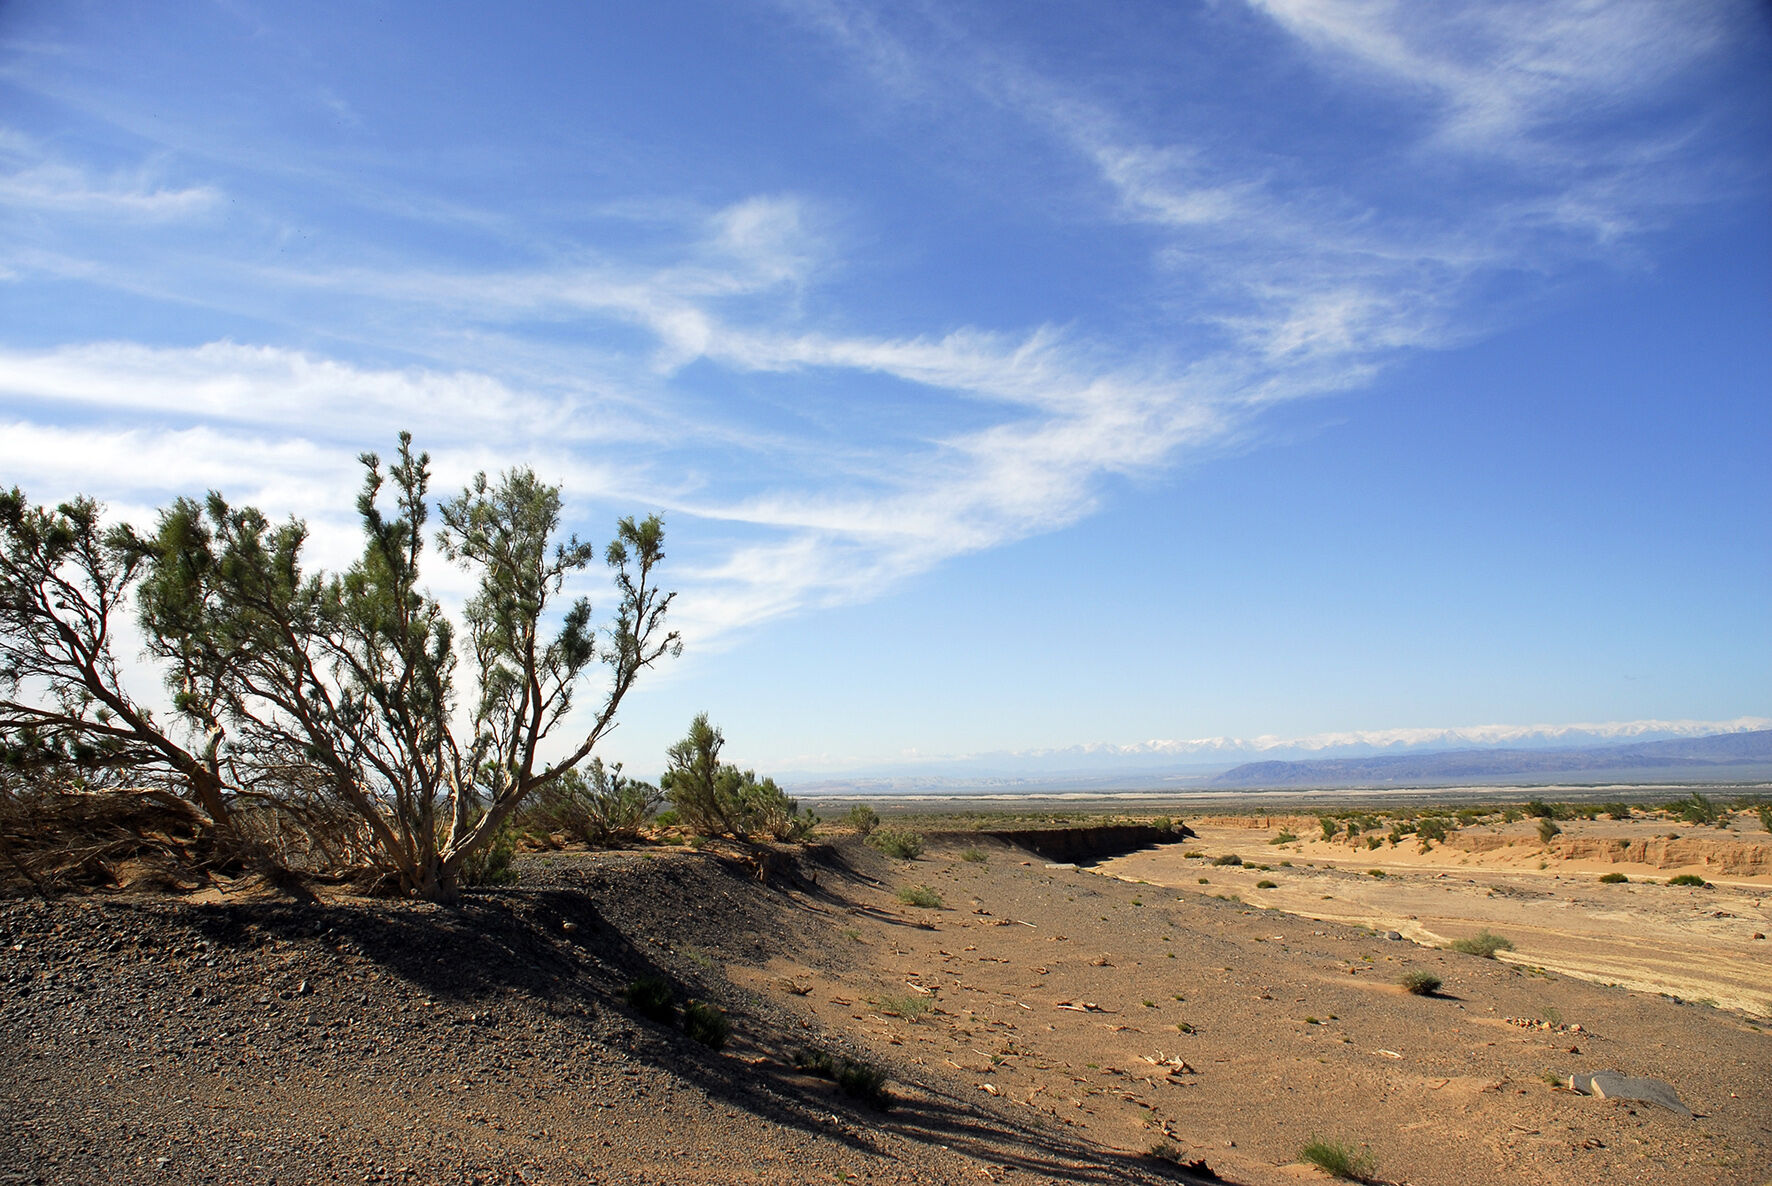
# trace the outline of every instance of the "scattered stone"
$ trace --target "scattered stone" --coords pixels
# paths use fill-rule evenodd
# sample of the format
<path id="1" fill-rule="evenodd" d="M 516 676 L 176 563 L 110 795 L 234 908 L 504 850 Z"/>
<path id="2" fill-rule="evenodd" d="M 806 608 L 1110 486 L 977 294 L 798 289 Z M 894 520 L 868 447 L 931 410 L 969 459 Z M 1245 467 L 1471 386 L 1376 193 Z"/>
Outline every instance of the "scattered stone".
<path id="1" fill-rule="evenodd" d="M 1399 931 L 1392 930 L 1385 933 L 1384 937 L 1388 940 L 1397 941 L 1405 938 Z"/>
<path id="2" fill-rule="evenodd" d="M 1573 1091 L 1603 1099 L 1623 1099 L 1653 1103 L 1687 1119 L 1693 1118 L 1693 1114 L 1680 1100 L 1673 1087 L 1660 1079 L 1626 1076 L 1613 1070 L 1589 1073 L 1578 1073 L 1569 1077 L 1568 1085 Z"/>

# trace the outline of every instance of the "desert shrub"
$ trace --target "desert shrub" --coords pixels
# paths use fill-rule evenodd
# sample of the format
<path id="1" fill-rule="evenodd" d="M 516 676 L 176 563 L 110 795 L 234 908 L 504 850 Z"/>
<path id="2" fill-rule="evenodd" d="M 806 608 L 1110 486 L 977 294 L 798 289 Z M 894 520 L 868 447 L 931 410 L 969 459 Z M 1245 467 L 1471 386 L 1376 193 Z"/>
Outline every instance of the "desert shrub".
<path id="1" fill-rule="evenodd" d="M 1758 804 L 1756 810 L 1763 829 L 1772 834 L 1772 805 Z"/>
<path id="2" fill-rule="evenodd" d="M 714 1006 L 691 999 L 684 1008 L 683 1025 L 685 1034 L 694 1040 L 714 1050 L 722 1049 L 728 1041 L 731 1029 L 730 1022 L 723 1011 Z"/>
<path id="3" fill-rule="evenodd" d="M 1533 798 L 1524 805 L 1524 813 L 1532 818 L 1548 819 L 1553 818 L 1556 813 L 1555 808 L 1541 799 Z"/>
<path id="4" fill-rule="evenodd" d="M 888 826 L 879 828 L 868 837 L 867 843 L 889 856 L 904 860 L 913 860 L 924 851 L 924 837 L 917 832 Z"/>
<path id="5" fill-rule="evenodd" d="M 1256 888 L 1265 889 L 1277 888 L 1277 883 L 1268 879 L 1264 879 L 1257 882 Z"/>
<path id="6" fill-rule="evenodd" d="M 1518 821 L 1521 817 L 1521 811 L 1517 808 L 1509 806 L 1503 809 L 1502 815 L 1504 822 L 1510 824 Z"/>
<path id="7" fill-rule="evenodd" d="M 1351 1144 L 1314 1138 L 1299 1153 L 1300 1160 L 1316 1166 L 1336 1178 L 1361 1182 L 1369 1181 L 1376 1168 L 1376 1163 L 1371 1153 Z"/>
<path id="8" fill-rule="evenodd" d="M 904 904 L 927 908 L 939 908 L 942 904 L 942 899 L 938 892 L 925 885 L 899 887 L 896 893 L 897 900 Z"/>
<path id="9" fill-rule="evenodd" d="M 1387 877 L 1387 872 L 1383 869 L 1378 868 L 1368 869 L 1368 875 L 1374 878 L 1382 879 Z"/>
<path id="10" fill-rule="evenodd" d="M 1328 816 L 1319 817 L 1319 824 L 1324 840 L 1333 840 L 1339 829 L 1338 821 Z"/>
<path id="11" fill-rule="evenodd" d="M 678 646 L 663 624 L 673 595 L 659 588 L 654 568 L 663 559 L 661 522 L 623 519 L 604 555 L 621 593 L 605 650 L 586 599 L 561 606 L 557 596 L 597 559 L 599 549 L 574 537 L 560 539 L 561 493 L 520 467 L 491 482 L 481 473 L 453 499 L 433 498 L 429 459 L 403 434 L 391 465 L 366 452 L 358 505 L 364 549 L 345 571 L 325 575 L 306 567 L 307 525 L 229 504 L 220 493 L 171 503 L 148 534 L 107 522 L 99 503 L 79 497 L 52 510 L 28 505 L 21 491 L 0 492 L 0 711 L 5 739 L 73 754 L 87 767 L 171 790 L 201 808 L 205 830 L 226 865 L 265 855 L 232 827 L 235 806 L 301 816 L 311 804 L 360 819 L 368 864 L 388 889 L 437 901 L 456 898 L 468 865 L 558 771 L 537 770 L 536 754 L 560 749 L 554 729 L 568 719 L 588 729 L 561 767 L 586 761 L 638 676 Z M 124 606 L 136 610 L 143 652 L 173 690 L 169 713 L 148 712 L 125 685 L 126 667 L 114 652 Z M 431 515 L 442 518 L 437 550 L 474 574 L 458 632 L 427 591 L 421 564 Z M 600 662 L 611 668 L 601 705 L 567 717 L 575 692 Z"/>
<path id="12" fill-rule="evenodd" d="M 621 762 L 606 767 L 600 758 L 593 758 L 585 768 L 570 770 L 536 793 L 520 819 L 524 827 L 550 832 L 562 832 L 591 846 L 637 838 L 640 828 L 662 802 L 662 794 L 653 784 L 623 776 Z"/>
<path id="13" fill-rule="evenodd" d="M 1412 995 L 1433 995 L 1439 990 L 1443 982 L 1440 977 L 1424 970 L 1415 970 L 1404 974 L 1398 981 L 1399 985 Z"/>
<path id="14" fill-rule="evenodd" d="M 827 1051 L 817 1047 L 799 1047 L 792 1056 L 792 1065 L 800 1071 L 829 1078 L 834 1076 L 835 1061 Z"/>
<path id="15" fill-rule="evenodd" d="M 648 975 L 635 980 L 628 985 L 624 993 L 625 1001 L 644 1017 L 665 1024 L 673 1024 L 676 1016 L 676 1009 L 674 993 L 669 983 L 659 975 Z"/>
<path id="16" fill-rule="evenodd" d="M 1701 793 L 1694 791 L 1687 800 L 1680 801 L 1674 805 L 1680 818 L 1685 822 L 1695 825 L 1711 824 L 1717 821 L 1719 813 L 1714 803 Z"/>
<path id="17" fill-rule="evenodd" d="M 515 853 L 515 836 L 511 828 L 505 826 L 497 829 L 488 843 L 468 853 L 460 868 L 459 876 L 461 884 L 471 887 L 487 887 L 515 884 L 519 877 L 511 866 Z"/>
<path id="18" fill-rule="evenodd" d="M 1629 879 L 1625 873 L 1614 871 L 1602 875 L 1599 879 L 1600 883 L 1611 884 L 1616 884 L 1627 883 Z"/>
<path id="19" fill-rule="evenodd" d="M 1446 821 L 1438 817 L 1426 817 L 1419 821 L 1417 828 L 1417 836 L 1424 841 L 1430 841 L 1444 842 L 1447 835 Z"/>
<path id="20" fill-rule="evenodd" d="M 1236 854 L 1224 854 L 1214 859 L 1211 863 L 1216 866 L 1240 866 L 1244 863 L 1242 858 Z"/>
<path id="21" fill-rule="evenodd" d="M 1268 842 L 1271 845 L 1281 845 L 1296 842 L 1298 838 L 1296 835 L 1288 830 L 1283 830 Z"/>
<path id="22" fill-rule="evenodd" d="M 1494 959 L 1498 951 L 1511 951 L 1515 948 L 1512 941 L 1502 936 L 1496 935 L 1485 928 L 1473 937 L 1454 940 L 1449 946 L 1451 950 L 1484 958 Z"/>
<path id="23" fill-rule="evenodd" d="M 1603 812 L 1611 819 L 1617 821 L 1630 819 L 1633 815 L 1629 805 L 1621 802 L 1603 804 Z"/>
<path id="24" fill-rule="evenodd" d="M 961 856 L 962 860 L 972 863 L 985 863 L 988 859 L 986 854 L 978 848 L 973 846 L 962 851 Z"/>
<path id="25" fill-rule="evenodd" d="M 1708 884 L 1702 877 L 1692 874 L 1681 874 L 1668 879 L 1666 884 L 1672 886 L 1683 886 L 1702 887 Z"/>
<path id="26" fill-rule="evenodd" d="M 844 823 L 864 838 L 870 835 L 880 824 L 880 817 L 872 807 L 860 803 L 851 808 L 844 818 Z"/>
<path id="27" fill-rule="evenodd" d="M 653 821 L 660 827 L 677 827 L 682 820 L 676 808 L 666 808 L 656 813 Z"/>
<path id="28" fill-rule="evenodd" d="M 844 1093 L 880 1109 L 890 1108 L 892 1100 L 886 1088 L 887 1077 L 883 1069 L 865 1061 L 833 1056 L 818 1047 L 801 1047 L 793 1057 L 793 1065 L 801 1071 L 833 1080 Z"/>
<path id="29" fill-rule="evenodd" d="M 1174 830 L 1174 822 L 1172 818 L 1167 816 L 1160 816 L 1153 820 L 1152 825 L 1157 832 L 1167 834 Z"/>
<path id="30" fill-rule="evenodd" d="M 706 712 L 693 719 L 688 734 L 668 750 L 670 767 L 660 780 L 683 825 L 702 835 L 748 837 L 765 834 L 779 841 L 800 841 L 809 836 L 819 819 L 811 812 L 799 810 L 797 801 L 786 795 L 770 777 L 758 782 L 755 772 L 719 762 L 724 739 L 720 730 L 710 724 Z"/>
<path id="31" fill-rule="evenodd" d="M 882 1110 L 891 1106 L 891 1097 L 886 1088 L 887 1077 L 884 1070 L 868 1062 L 845 1059 L 838 1060 L 835 1066 L 833 1076 L 840 1089 L 846 1094 Z"/>
<path id="32" fill-rule="evenodd" d="M 1366 848 L 1369 850 L 1376 850 L 1381 846 L 1382 842 L 1380 838 L 1376 836 L 1369 836 L 1366 841 Z"/>
<path id="33" fill-rule="evenodd" d="M 1489 814 L 1487 810 L 1475 807 L 1460 807 L 1455 810 L 1454 815 L 1461 825 L 1469 825 L 1478 822 Z"/>
<path id="34" fill-rule="evenodd" d="M 1541 818 L 1538 823 L 1537 832 L 1541 842 L 1549 844 L 1550 840 L 1561 833 L 1560 827 L 1549 818 Z"/>

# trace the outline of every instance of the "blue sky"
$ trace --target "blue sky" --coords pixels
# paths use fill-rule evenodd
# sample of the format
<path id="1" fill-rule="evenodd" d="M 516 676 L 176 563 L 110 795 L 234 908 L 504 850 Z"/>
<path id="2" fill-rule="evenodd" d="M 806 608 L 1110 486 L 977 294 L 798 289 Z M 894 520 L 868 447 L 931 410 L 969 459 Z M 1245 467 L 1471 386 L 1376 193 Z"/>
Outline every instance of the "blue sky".
<path id="1" fill-rule="evenodd" d="M 1465 727 L 1738 721 L 1772 715 L 1772 217 L 1772 18 L 1749 2 L 1387 4 L 1384 0 L 1058 3 L 255 4 L 12 3 L 0 7 L 0 478 L 45 501 L 83 490 L 137 522 L 177 495 L 212 489 L 313 524 L 317 564 L 349 561 L 356 454 L 412 428 L 448 490 L 478 470 L 527 464 L 564 485 L 574 527 L 600 537 L 621 513 L 663 513 L 687 654 L 631 700 L 611 753 L 648 772 L 698 709 L 725 725 L 731 757 L 782 774 L 890 769 L 964 755 L 1375 731 L 1396 738 Z M 459 600 L 463 578 L 436 562 L 434 591 Z"/>

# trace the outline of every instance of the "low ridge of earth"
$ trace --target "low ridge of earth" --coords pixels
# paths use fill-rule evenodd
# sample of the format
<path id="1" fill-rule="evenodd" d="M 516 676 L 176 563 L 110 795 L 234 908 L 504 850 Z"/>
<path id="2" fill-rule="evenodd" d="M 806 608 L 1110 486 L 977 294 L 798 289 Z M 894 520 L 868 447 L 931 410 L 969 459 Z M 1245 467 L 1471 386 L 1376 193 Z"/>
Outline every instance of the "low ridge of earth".
<path id="1" fill-rule="evenodd" d="M 1772 1038 L 1744 1016 L 1387 938 L 1371 930 L 1054 866 L 1005 843 L 936 840 L 919 860 L 895 862 L 850 840 L 795 853 L 571 852 L 519 857 L 517 886 L 470 893 L 458 907 L 345 898 L 306 904 L 246 889 L 202 896 L 120 894 L 0 903 L 1 1180 L 30 1182 L 1154 1182 L 1222 1179 L 1250 1184 L 1323 1180 L 1298 1154 L 1313 1137 L 1369 1148 L 1379 1180 L 1401 1183 L 1762 1183 L 1772 1162 Z M 628 1007 L 623 990 L 649 974 L 727 1012 L 732 1040 L 716 1051 Z M 1552 1083 L 1599 1070 L 1664 1080 L 1696 1115 L 1692 1120 L 1641 1102 L 1580 1095 Z M 802 1047 L 883 1069 L 894 1104 L 883 1112 L 796 1065 Z M 1394 983 L 1409 970 L 1440 976 L 1441 996 L 1410 996 Z M 906 905 L 899 894 L 920 887 L 941 904 Z"/>

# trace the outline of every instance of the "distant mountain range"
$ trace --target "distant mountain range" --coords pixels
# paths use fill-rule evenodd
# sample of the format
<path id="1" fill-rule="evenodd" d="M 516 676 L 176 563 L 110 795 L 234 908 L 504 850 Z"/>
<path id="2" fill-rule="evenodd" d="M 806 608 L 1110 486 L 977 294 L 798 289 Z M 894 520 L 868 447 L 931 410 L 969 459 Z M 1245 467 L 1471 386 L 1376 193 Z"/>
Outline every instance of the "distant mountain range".
<path id="1" fill-rule="evenodd" d="M 786 775 L 782 781 L 798 794 L 986 793 L 1007 795 L 1044 792 L 1173 791 L 1272 787 L 1277 788 L 1542 781 L 1568 776 L 1644 781 L 1665 779 L 1772 780 L 1772 718 L 1744 717 L 1729 721 L 1640 721 L 1593 724 L 1424 728 L 1328 733 L 1299 737 L 1214 738 L 1085 745 L 1032 751 L 983 753 Z"/>
<path id="2" fill-rule="evenodd" d="M 1294 761 L 1261 761 L 1242 764 L 1209 779 L 1213 787 L 1303 787 L 1368 786 L 1569 776 L 1595 777 L 1641 771 L 1730 779 L 1748 768 L 1772 766 L 1772 729 L 1655 742 L 1556 749 L 1466 749 L 1442 752 Z"/>

